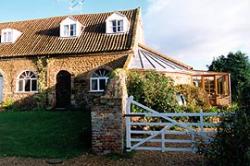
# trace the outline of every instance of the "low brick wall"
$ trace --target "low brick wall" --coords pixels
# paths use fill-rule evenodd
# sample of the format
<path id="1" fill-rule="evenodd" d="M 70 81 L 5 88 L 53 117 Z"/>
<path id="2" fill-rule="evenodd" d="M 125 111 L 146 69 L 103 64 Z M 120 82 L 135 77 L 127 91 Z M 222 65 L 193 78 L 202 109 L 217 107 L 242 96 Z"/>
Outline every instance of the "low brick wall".
<path id="1" fill-rule="evenodd" d="M 115 72 L 115 76 L 111 79 L 107 88 L 105 95 L 94 101 L 94 105 L 91 109 L 91 113 L 92 135 L 92 151 L 97 154 L 122 153 L 124 149 L 125 119 L 124 121 L 123 114 L 125 113 L 126 105 L 127 92 L 126 87 L 126 74 L 124 70 L 119 70 Z"/>

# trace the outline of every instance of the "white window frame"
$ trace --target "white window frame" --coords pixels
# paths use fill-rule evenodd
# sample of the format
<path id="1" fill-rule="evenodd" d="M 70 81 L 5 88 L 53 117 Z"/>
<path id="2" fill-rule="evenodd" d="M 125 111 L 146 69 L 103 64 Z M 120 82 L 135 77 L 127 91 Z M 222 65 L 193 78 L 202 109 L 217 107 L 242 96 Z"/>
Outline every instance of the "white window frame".
<path id="1" fill-rule="evenodd" d="M 105 84 L 107 85 L 109 78 L 110 77 L 99 77 L 97 78 L 91 78 L 90 81 L 90 92 L 104 92 L 104 89 L 101 89 L 100 86 L 100 82 L 101 80 L 105 80 Z M 97 81 L 97 89 L 95 89 L 97 90 L 93 89 L 92 81 L 95 80 Z"/>
<path id="2" fill-rule="evenodd" d="M 124 20 L 122 19 L 118 19 L 114 20 L 111 20 L 112 29 L 113 33 L 120 33 L 124 32 Z M 113 24 L 114 22 L 115 24 L 116 25 Z M 115 32 L 114 30 L 115 28 Z"/>
<path id="3" fill-rule="evenodd" d="M 101 80 L 105 80 L 105 84 L 107 85 L 109 78 L 110 77 L 106 76 L 93 77 L 93 74 L 96 74 L 94 73 L 98 74 L 98 71 L 103 69 L 97 69 L 99 70 L 95 71 L 91 76 L 90 81 L 90 92 L 104 92 L 105 90 L 106 89 L 101 89 L 100 86 L 100 82 Z M 92 81 L 93 81 L 96 80 L 97 82 L 97 89 L 93 89 L 93 86 Z M 110 72 L 109 70 L 104 69 L 103 70 Z"/>
<path id="4" fill-rule="evenodd" d="M 11 31 L 7 31 L 3 32 L 3 42 L 5 43 L 9 43 L 13 41 L 13 32 Z"/>
<path id="5" fill-rule="evenodd" d="M 71 23 L 73 24 L 67 24 L 63 25 L 63 33 L 65 37 L 76 37 L 77 33 L 77 24 L 75 23 Z M 68 29 L 66 32 L 66 27 L 68 27 Z M 71 36 L 71 32 L 73 32 L 72 34 Z M 73 28 L 74 25 L 75 28 Z"/>
<path id="6" fill-rule="evenodd" d="M 37 72 L 29 70 L 24 70 L 26 71 L 22 71 L 18 76 L 16 80 L 16 92 L 19 93 L 38 93 L 38 77 Z M 32 73 L 37 77 L 33 78 L 20 78 L 25 72 L 30 72 Z M 30 80 L 30 91 L 25 91 L 25 82 L 26 80 Z M 32 81 L 33 81 L 36 80 L 36 90 L 32 90 Z M 22 85 L 23 86 L 21 92 L 19 86 L 19 81 L 22 81 L 23 82 Z"/>

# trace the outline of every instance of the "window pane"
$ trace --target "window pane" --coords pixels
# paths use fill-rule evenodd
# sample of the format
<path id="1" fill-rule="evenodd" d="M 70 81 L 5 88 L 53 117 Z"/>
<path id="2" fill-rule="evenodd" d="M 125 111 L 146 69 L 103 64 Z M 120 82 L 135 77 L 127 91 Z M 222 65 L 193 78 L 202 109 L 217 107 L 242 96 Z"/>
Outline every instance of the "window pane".
<path id="1" fill-rule="evenodd" d="M 99 82 L 100 86 L 100 90 L 105 90 L 106 84 L 106 79 L 100 79 Z"/>
<path id="2" fill-rule="evenodd" d="M 32 91 L 37 91 L 37 80 L 32 80 Z"/>
<path id="3" fill-rule="evenodd" d="M 3 35 L 4 36 L 4 40 L 6 43 L 7 39 L 7 33 L 5 31 Z"/>
<path id="4" fill-rule="evenodd" d="M 117 32 L 117 23 L 115 19 L 114 21 L 112 21 L 113 32 Z"/>
<path id="5" fill-rule="evenodd" d="M 119 20 L 118 23 L 118 32 L 124 31 L 123 30 L 123 20 Z"/>
<path id="6" fill-rule="evenodd" d="M 221 78 L 217 80 L 219 81 L 217 83 L 218 91 L 219 96 L 220 95 L 224 94 L 223 85 L 223 79 Z"/>
<path id="7" fill-rule="evenodd" d="M 95 79 L 91 81 L 92 85 L 91 89 L 92 88 L 91 90 L 98 90 L 97 81 L 96 79 Z"/>
<path id="8" fill-rule="evenodd" d="M 119 26 L 118 28 L 118 32 L 123 32 L 123 26 Z"/>
<path id="9" fill-rule="evenodd" d="M 69 25 L 64 25 L 64 34 L 65 36 L 69 36 Z"/>
<path id="10" fill-rule="evenodd" d="M 7 34 L 7 41 L 10 42 L 11 42 L 12 38 L 12 34 L 13 33 L 9 32 Z"/>
<path id="11" fill-rule="evenodd" d="M 31 80 L 25 80 L 25 91 L 27 92 L 31 91 Z"/>
<path id="12" fill-rule="evenodd" d="M 213 77 L 204 77 L 205 85 L 205 89 L 208 94 L 213 95 L 214 95 L 215 89 L 214 90 L 215 86 L 214 88 L 215 81 Z"/>
<path id="13" fill-rule="evenodd" d="M 76 24 L 71 24 L 70 27 L 70 36 L 76 36 Z"/>
<path id="14" fill-rule="evenodd" d="M 113 27 L 113 32 L 117 32 L 116 27 Z"/>
<path id="15" fill-rule="evenodd" d="M 113 22 L 112 20 L 112 25 L 115 26 L 116 26 L 116 20 L 114 20 Z"/>
<path id="16" fill-rule="evenodd" d="M 119 20 L 118 22 L 118 26 L 124 25 L 123 24 L 123 20 Z"/>
<path id="17" fill-rule="evenodd" d="M 23 91 L 23 80 L 19 80 L 18 85 L 18 91 Z"/>

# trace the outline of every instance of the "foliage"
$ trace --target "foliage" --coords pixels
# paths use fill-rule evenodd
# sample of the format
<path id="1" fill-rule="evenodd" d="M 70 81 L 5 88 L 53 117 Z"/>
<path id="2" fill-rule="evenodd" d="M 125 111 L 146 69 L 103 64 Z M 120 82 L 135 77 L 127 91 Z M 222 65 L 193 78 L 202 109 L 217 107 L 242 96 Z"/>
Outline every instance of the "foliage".
<path id="1" fill-rule="evenodd" d="M 233 101 L 243 104 L 248 101 L 249 103 L 249 98 L 247 100 L 244 96 L 247 91 L 246 89 L 248 89 L 248 93 L 249 91 L 250 83 L 250 63 L 248 57 L 243 53 L 239 51 L 239 52 L 234 53 L 230 53 L 226 56 L 223 55 L 213 60 L 212 64 L 208 66 L 209 70 L 212 71 L 227 72 L 231 73 L 231 81 L 232 97 Z M 249 97 L 249 93 L 248 94 L 248 98 Z"/>
<path id="2" fill-rule="evenodd" d="M 233 114 L 224 117 L 223 121 L 218 128 L 218 132 L 213 142 L 203 149 L 202 151 L 205 155 L 206 158 L 209 165 L 222 166 L 226 165 L 231 166 L 245 166 L 249 165 L 250 161 L 250 114 L 249 110 L 241 110 L 237 111 Z"/>
<path id="3" fill-rule="evenodd" d="M 38 109 L 42 109 L 46 108 L 47 92 L 47 83 L 46 85 L 47 79 L 47 66 L 49 62 L 48 58 L 44 57 L 38 57 L 35 61 L 36 67 L 37 65 L 38 82 L 38 88 L 39 94 L 35 95 L 34 97 L 36 100 L 36 102 Z"/>
<path id="4" fill-rule="evenodd" d="M 128 75 L 127 88 L 128 86 L 128 94 L 134 96 L 135 100 L 141 103 L 150 107 L 151 108 L 160 112 L 177 112 L 179 109 L 178 105 L 176 101 L 175 89 L 174 88 L 173 81 L 169 78 L 159 73 L 155 72 L 146 72 L 142 74 L 143 73 L 134 72 L 130 72 Z"/>
<path id="5" fill-rule="evenodd" d="M 83 152 L 87 151 L 89 147 L 90 142 L 89 138 L 92 137 L 89 135 L 90 125 L 90 118 L 89 112 L 83 111 L 65 111 L 61 112 L 43 111 L 31 112 L 30 110 L 25 112 L 0 112 L 0 145 L 1 149 L 0 152 L 0 156 L 12 156 L 46 158 L 69 158 L 80 155 Z"/>
<path id="6" fill-rule="evenodd" d="M 2 104 L 3 110 L 8 111 L 16 111 L 17 109 L 15 105 L 15 103 L 13 99 L 11 98 L 7 98 Z"/>
<path id="7" fill-rule="evenodd" d="M 250 108 L 250 80 L 249 82 L 245 82 L 243 86 L 245 88 L 242 88 L 241 93 L 240 99 L 241 103 L 241 105 L 247 108 Z"/>
<path id="8" fill-rule="evenodd" d="M 179 94 L 183 94 L 185 97 L 187 104 L 184 108 L 185 110 L 186 108 L 186 112 L 200 112 L 201 109 L 205 111 L 208 111 L 210 107 L 209 100 L 208 96 L 205 90 L 203 90 L 200 88 L 190 85 L 177 85 L 176 88 L 176 92 Z"/>

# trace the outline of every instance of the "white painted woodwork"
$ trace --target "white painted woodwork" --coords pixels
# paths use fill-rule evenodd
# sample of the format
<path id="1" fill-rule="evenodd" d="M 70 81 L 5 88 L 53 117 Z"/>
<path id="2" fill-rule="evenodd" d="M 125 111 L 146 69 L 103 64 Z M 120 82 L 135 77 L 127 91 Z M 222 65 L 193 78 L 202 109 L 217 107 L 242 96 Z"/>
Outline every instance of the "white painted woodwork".
<path id="1" fill-rule="evenodd" d="M 106 33 L 110 34 L 119 33 L 125 33 L 129 32 L 130 23 L 129 22 L 126 16 L 118 12 L 115 12 L 107 18 L 105 22 L 106 22 Z M 119 32 L 113 32 L 113 26 L 112 21 L 114 21 L 115 20 L 122 20 L 123 22 L 123 31 Z"/>
<path id="2" fill-rule="evenodd" d="M 70 38 L 71 37 L 79 37 L 81 34 L 84 28 L 84 26 L 77 20 L 72 17 L 68 16 L 70 17 L 68 17 L 62 21 L 61 20 L 60 27 L 60 37 Z M 73 24 L 76 24 L 76 34 L 75 36 L 65 35 L 64 32 L 64 27 L 65 25 L 69 25 L 69 26 Z"/>
<path id="3" fill-rule="evenodd" d="M 126 116 L 126 145 L 127 151 L 138 150 L 155 150 L 164 152 L 168 151 L 181 152 L 197 152 L 197 145 L 196 138 L 202 138 L 206 144 L 212 140 L 212 136 L 216 135 L 216 130 L 208 131 L 204 130 L 204 127 L 215 127 L 219 125 L 218 123 L 212 123 L 204 122 L 204 117 L 219 117 L 223 114 L 213 113 L 204 113 L 201 111 L 198 113 L 160 113 L 146 106 L 134 101 L 133 96 L 132 96 L 127 99 Z M 160 122 L 134 122 L 130 119 L 133 117 L 151 117 L 158 118 Z M 199 117 L 199 122 L 185 122 L 177 121 L 173 119 L 175 117 Z M 131 112 L 132 105 L 142 108 L 144 111 L 139 113 Z M 143 129 L 139 129 L 136 127 L 144 127 L 150 126 L 159 127 L 155 130 Z M 185 138 L 175 138 L 168 137 L 175 135 L 185 136 Z M 171 143 L 178 144 L 181 146 L 179 147 L 171 147 Z M 149 143 L 157 143 L 150 146 Z M 177 128 L 172 129 L 172 127 L 178 127 Z M 189 147 L 186 146 L 188 143 Z M 182 144 L 186 144 L 185 146 Z"/>
<path id="4" fill-rule="evenodd" d="M 7 29 L 2 29 L 1 32 L 1 43 L 15 43 L 18 38 L 22 35 L 22 32 L 19 31 L 15 29 L 11 28 L 5 28 Z"/>

